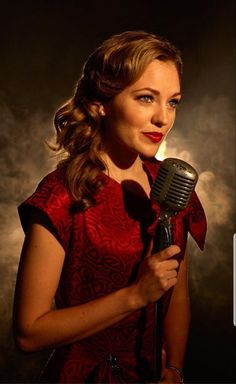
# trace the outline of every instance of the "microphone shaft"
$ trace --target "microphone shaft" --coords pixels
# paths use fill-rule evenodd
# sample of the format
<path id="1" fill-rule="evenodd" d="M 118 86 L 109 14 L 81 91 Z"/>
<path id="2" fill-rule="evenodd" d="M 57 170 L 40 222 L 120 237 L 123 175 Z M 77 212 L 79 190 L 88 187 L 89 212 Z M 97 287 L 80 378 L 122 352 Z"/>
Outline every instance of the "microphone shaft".
<path id="1" fill-rule="evenodd" d="M 162 297 L 155 303 L 154 316 L 154 373 L 153 377 L 154 381 L 159 381 L 161 378 L 162 362 L 162 343 L 163 327 L 162 320 L 163 310 L 163 306 Z M 156 253 L 166 248 L 172 244 L 172 236 L 171 227 L 170 216 L 165 215 L 161 215 L 157 224 L 155 238 L 153 248 L 153 252 L 151 253 Z"/>
<path id="2" fill-rule="evenodd" d="M 161 215 L 159 219 L 157 224 L 154 242 L 153 249 L 153 253 L 159 252 L 160 251 L 166 248 L 171 245 L 172 245 L 172 240 L 171 221 L 171 217 L 168 215 Z"/>

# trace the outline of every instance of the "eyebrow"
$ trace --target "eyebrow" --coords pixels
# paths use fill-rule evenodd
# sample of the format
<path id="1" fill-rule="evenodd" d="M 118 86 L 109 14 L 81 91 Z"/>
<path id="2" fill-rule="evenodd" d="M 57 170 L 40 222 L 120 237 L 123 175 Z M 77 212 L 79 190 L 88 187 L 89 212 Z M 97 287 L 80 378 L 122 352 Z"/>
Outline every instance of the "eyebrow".
<path id="1" fill-rule="evenodd" d="M 150 87 L 144 87 L 146 88 L 142 88 L 134 90 L 134 93 L 139 92 L 145 91 L 149 91 L 157 95 L 160 95 L 160 92 L 157 90 Z M 181 92 L 175 92 L 171 97 L 181 96 Z"/>

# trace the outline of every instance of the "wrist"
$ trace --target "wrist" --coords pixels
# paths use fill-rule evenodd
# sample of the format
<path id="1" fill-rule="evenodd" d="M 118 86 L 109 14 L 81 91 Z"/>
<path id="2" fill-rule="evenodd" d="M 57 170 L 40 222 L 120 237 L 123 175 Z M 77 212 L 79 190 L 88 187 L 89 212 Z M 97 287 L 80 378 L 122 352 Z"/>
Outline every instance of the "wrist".
<path id="1" fill-rule="evenodd" d="M 166 368 L 172 371 L 173 372 L 174 372 L 178 375 L 179 381 L 180 384 L 184 384 L 184 380 L 183 373 L 182 369 L 177 367 L 173 365 L 167 365 Z"/>
<path id="2" fill-rule="evenodd" d="M 128 301 L 131 312 L 132 311 L 138 310 L 146 306 L 147 305 L 144 301 L 139 293 L 139 291 L 136 284 L 132 284 L 126 288 L 128 296 Z"/>

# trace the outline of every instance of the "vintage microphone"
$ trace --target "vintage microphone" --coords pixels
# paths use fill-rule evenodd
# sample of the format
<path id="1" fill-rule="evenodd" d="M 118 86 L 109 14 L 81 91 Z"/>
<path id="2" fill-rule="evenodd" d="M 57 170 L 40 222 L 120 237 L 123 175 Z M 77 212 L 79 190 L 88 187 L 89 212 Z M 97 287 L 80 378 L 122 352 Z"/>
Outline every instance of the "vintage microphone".
<path id="1" fill-rule="evenodd" d="M 182 160 L 174 158 L 166 158 L 161 164 L 155 180 L 152 186 L 150 195 L 151 199 L 160 205 L 160 216 L 157 225 L 153 249 L 152 253 L 155 253 L 171 245 L 172 243 L 171 221 L 171 217 L 175 215 L 180 211 L 186 208 L 189 202 L 198 179 L 198 175 L 195 169 L 189 164 Z M 162 297 L 155 304 L 154 344 L 154 381 L 160 380 L 161 376 L 161 367 L 162 363 L 161 359 L 162 345 Z"/>

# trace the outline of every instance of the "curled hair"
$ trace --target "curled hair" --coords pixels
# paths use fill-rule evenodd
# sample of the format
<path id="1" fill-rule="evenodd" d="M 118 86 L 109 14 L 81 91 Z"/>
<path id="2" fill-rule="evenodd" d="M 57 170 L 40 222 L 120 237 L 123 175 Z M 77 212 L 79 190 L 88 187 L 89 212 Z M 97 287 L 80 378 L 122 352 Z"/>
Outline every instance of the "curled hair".
<path id="1" fill-rule="evenodd" d="M 172 61 L 175 65 L 180 78 L 182 74 L 182 62 L 179 50 L 164 38 L 142 31 L 128 31 L 113 36 L 102 43 L 89 57 L 85 63 L 73 97 L 56 112 L 54 121 L 57 135 L 55 151 L 65 151 L 66 156 L 58 166 L 65 166 L 67 185 L 80 210 L 84 210 L 95 203 L 95 194 L 101 186 L 101 181 L 96 177 L 98 173 L 106 169 L 105 165 L 99 156 L 102 148 L 103 128 L 102 119 L 99 113 L 99 106 L 113 98 L 125 88 L 136 81 L 142 74 L 150 62 L 156 59 L 163 61 Z"/>

